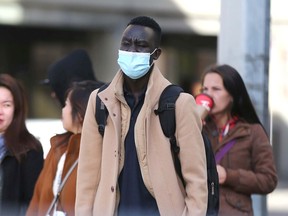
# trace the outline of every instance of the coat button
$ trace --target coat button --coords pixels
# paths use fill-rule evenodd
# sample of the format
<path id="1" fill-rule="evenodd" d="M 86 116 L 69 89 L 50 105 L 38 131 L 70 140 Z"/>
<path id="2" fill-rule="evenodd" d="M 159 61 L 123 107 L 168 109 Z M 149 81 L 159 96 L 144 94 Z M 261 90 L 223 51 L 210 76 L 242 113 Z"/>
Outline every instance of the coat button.
<path id="1" fill-rule="evenodd" d="M 111 186 L 111 192 L 114 192 L 114 188 L 115 187 Z"/>

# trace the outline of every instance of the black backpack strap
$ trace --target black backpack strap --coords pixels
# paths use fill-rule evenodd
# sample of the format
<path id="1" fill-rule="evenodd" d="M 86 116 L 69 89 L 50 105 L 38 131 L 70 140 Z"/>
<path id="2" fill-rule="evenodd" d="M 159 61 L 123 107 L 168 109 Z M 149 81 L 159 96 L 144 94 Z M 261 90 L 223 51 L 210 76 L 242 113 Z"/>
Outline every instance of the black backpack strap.
<path id="1" fill-rule="evenodd" d="M 207 179 L 208 195 L 208 203 L 206 216 L 216 216 L 218 215 L 219 207 L 219 179 L 217 170 L 215 157 L 213 151 L 212 146 L 207 134 L 203 131 L 202 130 L 202 135 L 204 142 L 206 155 L 207 175 L 208 181 Z"/>
<path id="2" fill-rule="evenodd" d="M 178 156 L 178 154 L 180 150 L 179 146 L 177 145 L 177 141 L 175 135 L 176 126 L 175 111 L 175 103 L 180 94 L 183 90 L 180 86 L 174 85 L 170 85 L 165 88 L 161 94 L 159 101 L 159 105 L 157 110 L 154 110 L 155 114 L 159 116 L 161 127 L 165 136 L 168 137 L 171 145 L 171 150 L 173 154 L 175 169 L 178 175 L 181 179 L 184 185 L 184 181 L 181 170 L 181 165 Z"/>
<path id="3" fill-rule="evenodd" d="M 180 161 L 178 157 L 178 154 L 180 150 L 179 146 L 177 145 L 177 141 L 175 135 L 176 126 L 175 113 L 175 103 L 178 97 L 183 90 L 178 86 L 172 85 L 168 85 L 163 91 L 160 97 L 159 102 L 159 106 L 157 110 L 154 110 L 155 114 L 159 116 L 160 123 L 164 134 L 168 137 L 170 141 L 172 154 L 174 159 L 174 163 L 175 169 L 178 175 L 181 179 L 184 186 L 185 186 L 185 182 L 182 175 Z M 202 136 L 204 141 L 206 154 L 207 169 L 208 203 L 206 216 L 217 216 L 219 209 L 219 182 L 216 164 L 212 147 L 209 139 L 207 135 L 202 131 Z"/>
<path id="4" fill-rule="evenodd" d="M 98 125 L 98 129 L 99 133 L 103 136 L 104 134 L 106 123 L 108 115 L 108 112 L 106 107 L 100 98 L 99 99 L 98 93 L 102 91 L 108 87 L 109 85 L 109 83 L 102 85 L 99 89 L 97 93 L 96 99 L 95 118 Z"/>

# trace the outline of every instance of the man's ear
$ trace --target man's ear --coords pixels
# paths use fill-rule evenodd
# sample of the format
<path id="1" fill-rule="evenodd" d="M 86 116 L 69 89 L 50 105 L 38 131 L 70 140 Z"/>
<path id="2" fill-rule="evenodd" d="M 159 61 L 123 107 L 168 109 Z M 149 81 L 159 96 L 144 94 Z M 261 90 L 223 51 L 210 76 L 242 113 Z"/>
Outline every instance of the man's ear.
<path id="1" fill-rule="evenodd" d="M 156 48 L 158 49 L 154 52 L 153 56 L 153 60 L 157 60 L 160 56 L 162 52 L 161 48 Z"/>

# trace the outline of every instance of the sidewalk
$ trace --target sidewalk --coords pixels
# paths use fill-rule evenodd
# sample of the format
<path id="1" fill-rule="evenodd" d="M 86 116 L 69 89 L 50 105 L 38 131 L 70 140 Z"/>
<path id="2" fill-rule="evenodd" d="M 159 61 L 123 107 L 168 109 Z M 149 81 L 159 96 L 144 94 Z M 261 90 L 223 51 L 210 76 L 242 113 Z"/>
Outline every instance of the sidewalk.
<path id="1" fill-rule="evenodd" d="M 267 202 L 268 216 L 288 216 L 288 183 L 284 184 L 283 183 L 279 183 L 277 187 L 272 193 L 267 196 Z"/>

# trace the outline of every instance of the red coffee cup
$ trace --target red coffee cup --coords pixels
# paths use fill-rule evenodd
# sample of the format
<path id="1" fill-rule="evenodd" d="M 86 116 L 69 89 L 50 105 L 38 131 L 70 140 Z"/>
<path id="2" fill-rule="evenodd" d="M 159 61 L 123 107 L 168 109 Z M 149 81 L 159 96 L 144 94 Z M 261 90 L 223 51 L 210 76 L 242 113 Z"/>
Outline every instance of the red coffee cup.
<path id="1" fill-rule="evenodd" d="M 214 102 L 212 98 L 208 95 L 204 93 L 200 93 L 202 94 L 198 94 L 195 99 L 196 100 L 196 104 L 202 105 L 204 107 L 209 111 L 211 110 L 214 104 Z"/>

